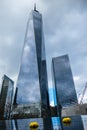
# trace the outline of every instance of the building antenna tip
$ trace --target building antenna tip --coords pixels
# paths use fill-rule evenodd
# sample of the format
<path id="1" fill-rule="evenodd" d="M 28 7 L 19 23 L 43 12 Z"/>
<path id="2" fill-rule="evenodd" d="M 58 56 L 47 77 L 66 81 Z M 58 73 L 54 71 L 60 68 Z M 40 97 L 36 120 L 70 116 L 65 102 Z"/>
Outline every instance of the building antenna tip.
<path id="1" fill-rule="evenodd" d="M 34 11 L 36 11 L 36 2 L 34 5 Z"/>

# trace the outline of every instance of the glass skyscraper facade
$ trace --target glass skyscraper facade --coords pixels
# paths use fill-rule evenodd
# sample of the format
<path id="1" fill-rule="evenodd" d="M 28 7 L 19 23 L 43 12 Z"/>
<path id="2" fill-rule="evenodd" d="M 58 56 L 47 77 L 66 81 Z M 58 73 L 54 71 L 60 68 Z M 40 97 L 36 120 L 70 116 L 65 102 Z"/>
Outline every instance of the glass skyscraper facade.
<path id="1" fill-rule="evenodd" d="M 79 129 L 80 130 L 84 130 L 82 120 L 80 115 L 78 116 L 71 116 L 72 121 L 70 126 L 66 126 L 62 124 L 61 111 L 62 107 L 67 107 L 65 106 L 69 107 L 70 105 L 77 104 L 78 102 L 76 93 L 74 83 L 72 74 L 70 64 L 68 55 L 64 55 L 59 57 L 53 58 L 52 63 L 53 78 L 53 82 L 55 87 L 57 97 L 58 113 L 60 117 L 61 125 L 63 130 L 70 130 L 74 129 L 75 130 Z M 72 111 L 71 112 L 72 114 Z"/>
<path id="2" fill-rule="evenodd" d="M 69 58 L 68 55 L 64 55 L 59 57 L 53 58 L 52 63 L 53 75 L 55 88 L 57 93 L 58 104 L 60 104 L 62 106 L 66 106 L 71 104 L 78 103 L 77 98 L 77 97 L 74 84 L 73 78 L 70 66 Z"/>
<path id="3" fill-rule="evenodd" d="M 5 75 L 4 74 L 3 79 L 1 91 L 0 100 L 0 120 L 1 118 L 4 119 L 5 117 L 5 119 L 9 118 L 11 110 L 13 95 L 14 87 L 14 83 L 10 78 Z"/>
<path id="4" fill-rule="evenodd" d="M 41 103 L 42 112 L 43 111 L 47 109 L 47 111 L 49 106 L 48 91 L 47 74 L 46 65 L 45 48 L 44 42 L 43 29 L 42 15 L 35 9 L 30 13 L 30 16 L 27 25 L 27 29 L 26 31 L 24 45 L 22 54 L 21 63 L 20 69 L 17 82 L 17 89 L 18 87 L 16 103 L 20 105 L 21 104 L 28 104 L 37 103 Z"/>

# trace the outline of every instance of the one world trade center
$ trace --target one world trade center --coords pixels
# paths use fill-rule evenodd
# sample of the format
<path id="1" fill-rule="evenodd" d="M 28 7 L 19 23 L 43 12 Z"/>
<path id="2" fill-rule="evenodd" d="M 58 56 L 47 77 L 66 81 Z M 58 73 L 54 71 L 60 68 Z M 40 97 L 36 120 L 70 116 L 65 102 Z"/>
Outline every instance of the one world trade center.
<path id="1" fill-rule="evenodd" d="M 48 92 L 47 72 L 46 63 L 45 50 L 44 39 L 43 32 L 43 28 L 42 15 L 36 10 L 36 6 L 33 11 L 30 14 L 30 16 L 28 20 L 26 33 L 25 36 L 24 44 L 21 61 L 20 69 L 17 82 L 17 87 L 18 89 L 16 103 L 19 105 L 24 104 L 40 103 L 41 105 L 42 116 L 47 113 L 49 105 Z"/>

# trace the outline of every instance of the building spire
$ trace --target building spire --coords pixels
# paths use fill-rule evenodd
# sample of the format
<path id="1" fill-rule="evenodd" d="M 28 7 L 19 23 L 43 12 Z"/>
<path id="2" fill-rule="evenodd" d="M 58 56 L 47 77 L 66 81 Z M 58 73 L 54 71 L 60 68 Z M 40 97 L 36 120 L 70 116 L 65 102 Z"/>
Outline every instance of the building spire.
<path id="1" fill-rule="evenodd" d="M 34 11 L 38 12 L 36 8 L 36 2 L 34 5 Z"/>
<path id="2" fill-rule="evenodd" d="M 34 5 L 34 11 L 36 11 L 36 2 Z"/>

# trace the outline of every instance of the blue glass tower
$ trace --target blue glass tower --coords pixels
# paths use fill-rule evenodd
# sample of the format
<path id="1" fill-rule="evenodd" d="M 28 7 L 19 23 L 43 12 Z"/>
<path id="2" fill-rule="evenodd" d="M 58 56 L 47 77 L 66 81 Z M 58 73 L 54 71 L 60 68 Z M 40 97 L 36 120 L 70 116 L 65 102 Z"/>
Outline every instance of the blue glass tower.
<path id="1" fill-rule="evenodd" d="M 61 106 L 66 106 L 71 104 L 75 104 L 78 103 L 77 98 L 77 97 L 74 84 L 73 79 L 73 78 L 70 66 L 68 55 L 63 55 L 65 56 L 61 56 L 59 57 L 53 58 L 52 63 L 54 79 L 54 83 L 56 90 L 57 94 L 58 104 L 61 104 Z"/>
<path id="2" fill-rule="evenodd" d="M 58 114 L 59 114 L 62 127 L 63 130 L 73 130 L 71 129 L 77 130 L 77 129 L 81 130 L 85 129 L 83 128 L 83 124 L 82 121 L 81 116 L 75 116 L 75 117 L 73 116 L 71 117 L 72 121 L 71 125 L 69 126 L 62 125 L 61 115 L 61 111 L 62 107 L 66 107 L 65 106 L 69 107 L 71 105 L 76 104 L 78 103 L 77 98 L 77 97 L 74 84 L 73 78 L 70 65 L 69 59 L 68 55 L 64 55 L 59 57 L 53 58 L 52 63 L 53 78 L 53 82 L 56 90 L 57 100 L 58 110 Z"/>
<path id="3" fill-rule="evenodd" d="M 3 79 L 1 91 L 0 98 L 0 119 L 8 119 L 10 117 L 10 113 L 12 108 L 12 105 L 13 101 L 12 103 L 14 88 L 14 83 L 10 78 L 5 75 L 4 74 Z"/>
<path id="4" fill-rule="evenodd" d="M 46 114 L 46 110 L 48 111 L 49 104 L 48 93 L 47 73 L 46 63 L 45 50 L 44 40 L 43 31 L 43 27 L 42 16 L 35 8 L 30 14 L 30 16 L 27 25 L 27 29 L 26 31 L 24 44 L 22 56 L 21 61 L 20 71 L 19 72 L 17 84 L 18 91 L 17 92 L 17 96 L 16 103 L 20 105 L 21 104 L 28 104 L 37 103 L 41 103 L 41 107 L 42 113 Z"/>

